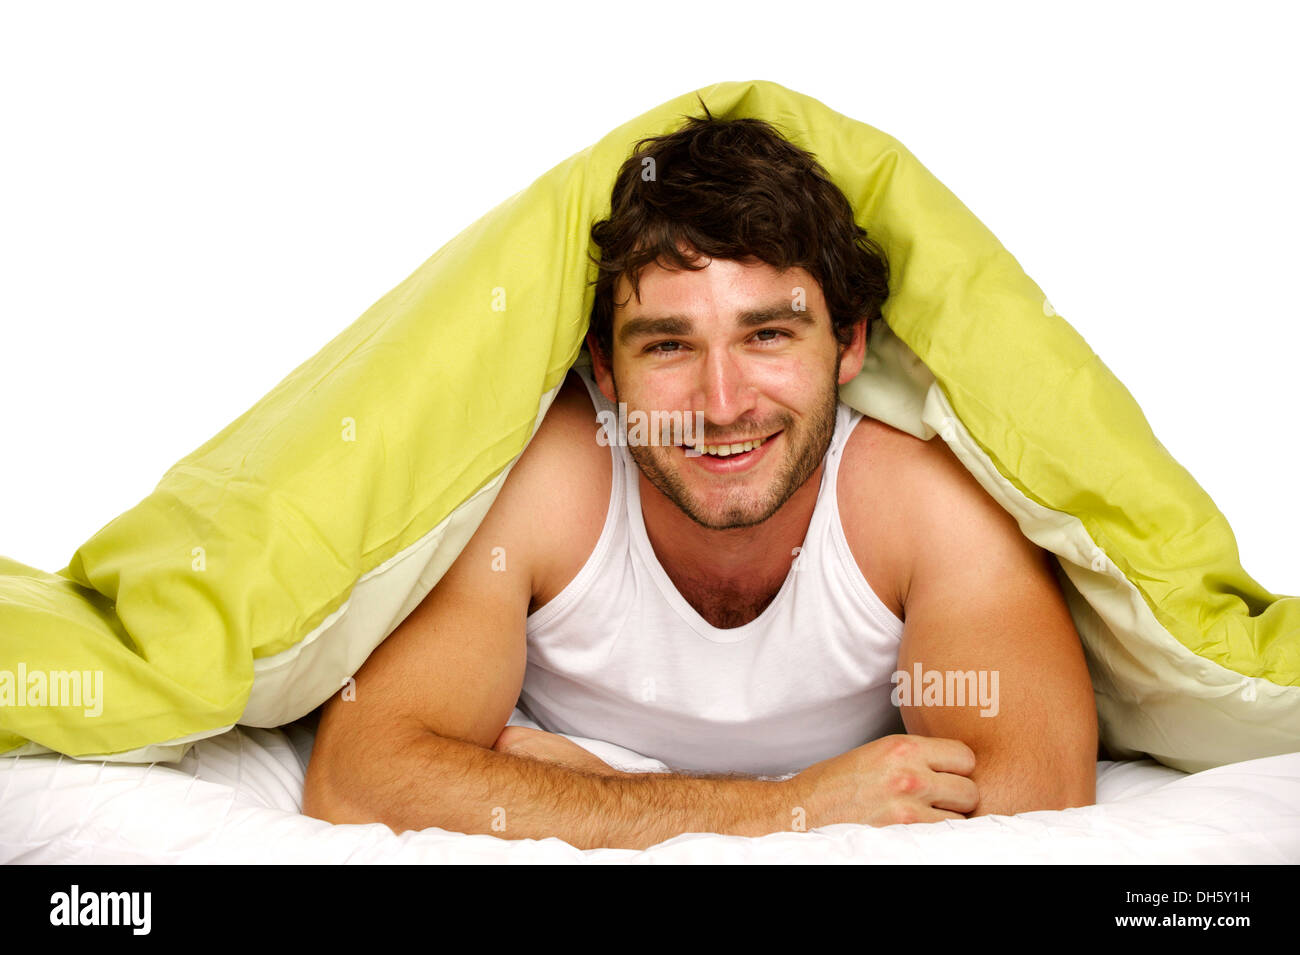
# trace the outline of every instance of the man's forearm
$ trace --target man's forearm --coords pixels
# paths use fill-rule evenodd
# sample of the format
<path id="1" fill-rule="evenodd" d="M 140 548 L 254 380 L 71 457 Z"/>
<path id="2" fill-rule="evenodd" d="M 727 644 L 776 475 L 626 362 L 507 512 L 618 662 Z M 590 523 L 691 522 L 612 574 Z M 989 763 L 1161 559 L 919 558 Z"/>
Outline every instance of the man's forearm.
<path id="1" fill-rule="evenodd" d="M 687 831 L 756 836 L 787 829 L 801 818 L 794 787 L 786 781 L 771 781 L 735 776 L 686 776 L 657 773 L 600 775 L 577 771 L 561 765 L 485 749 L 474 744 L 423 733 L 380 760 L 345 773 L 313 765 L 303 811 L 339 823 L 383 822 L 398 832 L 435 826 L 457 832 L 490 834 L 509 839 L 557 837 L 581 849 L 604 847 L 642 849 Z"/>

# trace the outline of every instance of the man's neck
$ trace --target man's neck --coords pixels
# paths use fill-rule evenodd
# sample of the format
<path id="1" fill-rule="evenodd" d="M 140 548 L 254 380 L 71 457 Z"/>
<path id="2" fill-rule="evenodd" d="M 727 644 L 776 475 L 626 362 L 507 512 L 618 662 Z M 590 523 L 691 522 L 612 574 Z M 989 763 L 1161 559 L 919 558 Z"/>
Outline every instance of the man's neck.
<path id="1" fill-rule="evenodd" d="M 706 587 L 729 593 L 775 594 L 788 574 L 809 527 L 819 493 L 824 466 L 824 459 L 806 482 L 767 520 L 752 527 L 717 530 L 706 529 L 691 519 L 652 485 L 639 469 L 637 474 L 646 533 L 661 565 L 680 590 L 687 581 L 692 589 Z"/>

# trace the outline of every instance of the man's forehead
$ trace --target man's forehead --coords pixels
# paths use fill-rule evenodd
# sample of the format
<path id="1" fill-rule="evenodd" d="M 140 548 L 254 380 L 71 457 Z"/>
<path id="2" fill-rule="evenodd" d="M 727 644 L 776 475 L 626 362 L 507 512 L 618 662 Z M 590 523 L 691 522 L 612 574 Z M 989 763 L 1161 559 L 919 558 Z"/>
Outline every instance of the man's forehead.
<path id="1" fill-rule="evenodd" d="M 614 296 L 614 314 L 625 319 L 671 315 L 688 316 L 714 307 L 738 316 L 772 308 L 783 301 L 787 310 L 803 311 L 822 305 L 824 301 L 820 285 L 805 269 L 797 267 L 782 270 L 756 259 L 746 261 L 713 259 L 701 270 L 665 268 L 655 261 L 646 265 L 634 285 L 627 273 L 619 277 Z"/>

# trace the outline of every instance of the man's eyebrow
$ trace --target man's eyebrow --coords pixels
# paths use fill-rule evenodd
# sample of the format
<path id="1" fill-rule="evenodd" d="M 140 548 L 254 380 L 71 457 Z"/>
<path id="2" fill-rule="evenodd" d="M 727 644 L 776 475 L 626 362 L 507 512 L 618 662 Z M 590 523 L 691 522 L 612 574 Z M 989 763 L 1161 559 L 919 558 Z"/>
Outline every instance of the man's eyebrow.
<path id="1" fill-rule="evenodd" d="M 693 332 L 694 324 L 688 316 L 680 315 L 662 316 L 640 316 L 630 319 L 623 324 L 618 337 L 619 343 L 625 345 L 635 338 L 657 335 L 684 336 Z M 804 326 L 815 325 L 815 318 L 806 310 L 795 310 L 790 302 L 783 302 L 739 312 L 736 323 L 740 328 L 750 328 L 780 321 L 791 321 Z"/>

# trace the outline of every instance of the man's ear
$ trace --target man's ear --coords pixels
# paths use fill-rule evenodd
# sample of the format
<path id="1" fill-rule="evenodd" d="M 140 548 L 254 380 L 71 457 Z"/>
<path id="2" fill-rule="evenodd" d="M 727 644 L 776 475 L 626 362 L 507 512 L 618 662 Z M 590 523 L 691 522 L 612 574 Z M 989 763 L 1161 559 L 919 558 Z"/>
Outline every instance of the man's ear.
<path id="1" fill-rule="evenodd" d="M 866 328 L 869 320 L 865 316 L 852 325 L 852 337 L 848 345 L 838 345 L 840 360 L 838 384 L 843 385 L 853 380 L 861 370 L 865 358 L 866 348 Z"/>
<path id="2" fill-rule="evenodd" d="M 600 391 L 612 404 L 615 400 L 613 384 L 612 363 L 610 356 L 605 355 L 599 345 L 594 332 L 589 331 L 586 337 L 586 344 L 592 360 L 593 376 Z"/>

